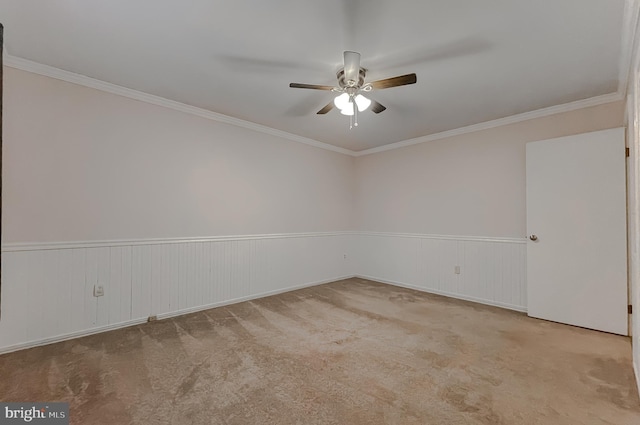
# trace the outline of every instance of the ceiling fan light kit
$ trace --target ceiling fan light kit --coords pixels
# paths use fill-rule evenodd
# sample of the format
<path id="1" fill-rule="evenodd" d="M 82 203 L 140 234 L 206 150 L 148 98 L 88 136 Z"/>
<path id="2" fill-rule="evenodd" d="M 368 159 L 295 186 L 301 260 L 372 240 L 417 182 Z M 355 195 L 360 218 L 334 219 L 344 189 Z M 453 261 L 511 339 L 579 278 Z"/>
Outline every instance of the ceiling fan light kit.
<path id="1" fill-rule="evenodd" d="M 341 110 L 347 108 L 348 105 L 351 101 L 349 96 L 347 93 L 343 93 L 339 95 L 334 99 L 334 104 L 337 108 Z"/>
<path id="2" fill-rule="evenodd" d="M 349 106 L 346 107 L 340 110 L 340 113 L 343 115 L 349 116 L 353 116 L 355 115 L 355 111 L 352 103 L 349 103 Z"/>
<path id="3" fill-rule="evenodd" d="M 371 104 L 371 100 L 360 94 L 358 94 L 355 98 L 355 102 L 360 112 L 364 111 L 369 108 Z"/>
<path id="4" fill-rule="evenodd" d="M 342 93 L 334 99 L 334 104 L 338 109 L 342 110 L 347 109 L 353 111 L 353 102 L 354 100 L 359 112 L 363 112 L 371 106 L 372 101 L 361 94 L 356 95 L 352 100 L 351 96 L 347 93 Z M 344 114 L 347 115 L 353 115 L 351 114 Z"/>
<path id="5" fill-rule="evenodd" d="M 371 106 L 372 111 L 377 114 L 383 112 L 386 108 L 381 104 L 366 97 L 361 93 L 367 93 L 371 91 L 417 83 L 417 78 L 415 73 L 380 80 L 370 83 L 365 83 L 366 70 L 360 66 L 360 53 L 349 51 L 344 51 L 344 67 L 337 72 L 338 87 L 297 83 L 290 83 L 290 88 L 299 88 L 321 90 L 329 90 L 333 92 L 340 93 L 334 100 L 317 112 L 317 114 L 326 114 L 335 106 L 340 110 L 341 114 L 350 116 L 350 128 L 358 126 L 357 117 L 357 112 L 363 112 Z"/>

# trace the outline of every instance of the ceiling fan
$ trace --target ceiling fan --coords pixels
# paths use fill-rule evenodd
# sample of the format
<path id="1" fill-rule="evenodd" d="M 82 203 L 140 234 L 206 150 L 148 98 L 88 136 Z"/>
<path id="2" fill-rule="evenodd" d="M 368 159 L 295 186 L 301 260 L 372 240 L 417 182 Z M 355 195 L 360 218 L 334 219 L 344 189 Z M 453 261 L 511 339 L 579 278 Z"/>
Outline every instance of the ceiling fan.
<path id="1" fill-rule="evenodd" d="M 334 87 L 330 86 L 296 83 L 290 83 L 290 88 L 297 88 L 321 90 L 328 90 L 333 92 L 340 93 L 335 99 L 317 112 L 317 114 L 326 114 L 335 107 L 339 108 L 342 114 L 350 116 L 351 128 L 358 125 L 357 120 L 357 113 L 365 110 L 371 106 L 371 110 L 377 114 L 383 112 L 387 108 L 377 102 L 362 95 L 371 91 L 412 84 L 416 83 L 417 78 L 415 73 L 365 83 L 366 69 L 360 67 L 360 53 L 349 51 L 344 51 L 344 67 L 337 72 L 338 86 Z"/>

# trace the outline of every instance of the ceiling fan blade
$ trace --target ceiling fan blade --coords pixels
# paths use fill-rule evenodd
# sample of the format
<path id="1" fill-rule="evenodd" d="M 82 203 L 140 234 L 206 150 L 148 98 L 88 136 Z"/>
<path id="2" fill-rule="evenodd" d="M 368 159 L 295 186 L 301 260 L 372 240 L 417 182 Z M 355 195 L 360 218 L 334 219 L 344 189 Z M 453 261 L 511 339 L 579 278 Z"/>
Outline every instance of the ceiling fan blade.
<path id="1" fill-rule="evenodd" d="M 294 88 L 312 89 L 321 90 L 331 90 L 335 87 L 330 86 L 320 85 L 307 84 L 297 83 L 290 83 L 289 87 Z"/>
<path id="2" fill-rule="evenodd" d="M 417 80 L 417 77 L 415 73 L 399 76 L 380 80 L 370 83 L 374 89 L 383 89 L 400 86 L 406 85 L 415 84 Z"/>
<path id="3" fill-rule="evenodd" d="M 378 114 L 386 110 L 386 107 L 374 100 L 372 100 L 371 109 L 374 113 Z"/>
<path id="4" fill-rule="evenodd" d="M 325 114 L 332 110 L 334 107 L 334 103 L 332 100 L 331 102 L 327 104 L 327 105 L 317 112 L 317 114 Z"/>
<path id="5" fill-rule="evenodd" d="M 360 53 L 355 52 L 351 51 L 344 51 L 344 70 L 345 82 L 347 82 L 347 85 L 355 85 L 359 81 L 360 63 Z M 349 84 L 349 81 L 353 81 L 353 84 Z"/>

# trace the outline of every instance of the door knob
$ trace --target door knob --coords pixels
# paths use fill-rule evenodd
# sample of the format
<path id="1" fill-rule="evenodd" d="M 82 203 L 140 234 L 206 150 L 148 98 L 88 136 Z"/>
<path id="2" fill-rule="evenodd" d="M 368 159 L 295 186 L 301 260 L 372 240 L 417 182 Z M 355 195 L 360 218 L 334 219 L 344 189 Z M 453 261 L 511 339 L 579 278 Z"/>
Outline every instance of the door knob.
<path id="1" fill-rule="evenodd" d="M 538 239 L 538 237 L 534 234 L 533 234 L 529 236 L 529 239 L 532 241 L 537 241 Z"/>

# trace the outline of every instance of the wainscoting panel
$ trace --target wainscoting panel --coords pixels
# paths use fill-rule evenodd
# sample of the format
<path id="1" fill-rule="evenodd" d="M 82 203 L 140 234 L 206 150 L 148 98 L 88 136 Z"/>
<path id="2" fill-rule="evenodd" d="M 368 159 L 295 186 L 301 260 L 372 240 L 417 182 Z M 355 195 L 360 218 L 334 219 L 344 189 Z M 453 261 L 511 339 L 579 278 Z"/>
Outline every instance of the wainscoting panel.
<path id="1" fill-rule="evenodd" d="M 145 322 L 149 316 L 164 318 L 340 279 L 356 275 L 374 280 L 458 298 L 522 311 L 526 311 L 526 244 L 524 240 L 373 233 L 338 232 L 334 233 L 249 236 L 217 238 L 123 241 L 48 244 L 19 244 L 3 246 L 2 266 L 3 280 L 3 303 L 0 324 L 0 353 Z M 103 297 L 93 297 L 94 285 L 103 285 L 105 293 Z M 455 274 L 455 266 L 460 266 L 460 274 Z"/>
<path id="2" fill-rule="evenodd" d="M 350 258 L 354 235 L 348 232 L 251 236 L 182 240 L 150 240 L 47 244 L 20 244 L 3 246 L 2 267 L 3 279 L 2 316 L 0 320 L 0 353 L 143 322 L 150 316 L 163 318 L 353 276 Z M 93 297 L 94 285 L 103 285 L 104 297 Z"/>
<path id="3" fill-rule="evenodd" d="M 361 277 L 420 290 L 526 312 L 526 243 L 525 239 L 491 238 L 380 233 L 367 233 L 363 232 L 356 235 L 356 245 L 353 249 L 355 274 Z M 460 269 L 460 274 L 455 273 L 457 265 Z"/>

